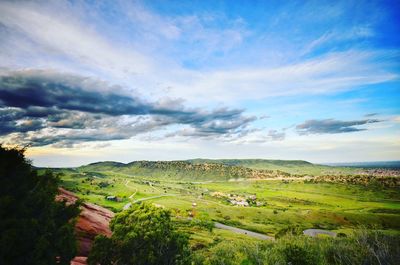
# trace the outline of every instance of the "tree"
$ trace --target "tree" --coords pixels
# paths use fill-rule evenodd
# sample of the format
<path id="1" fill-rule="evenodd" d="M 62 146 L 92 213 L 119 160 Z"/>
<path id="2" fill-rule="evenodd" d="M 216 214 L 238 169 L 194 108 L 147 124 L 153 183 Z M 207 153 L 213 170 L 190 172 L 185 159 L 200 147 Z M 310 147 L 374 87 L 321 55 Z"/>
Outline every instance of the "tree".
<path id="1" fill-rule="evenodd" d="M 115 216 L 110 223 L 110 227 L 113 233 L 111 238 L 100 236 L 96 237 L 92 250 L 89 256 L 88 263 L 93 265 L 98 263 L 102 265 L 117 264 L 146 265 L 160 265 L 187 264 L 189 255 L 188 240 L 187 236 L 177 231 L 176 230 L 171 220 L 169 211 L 147 204 L 135 204 L 128 210 L 120 213 Z"/>
<path id="2" fill-rule="evenodd" d="M 79 213 L 78 204 L 66 206 L 65 202 L 56 202 L 55 197 L 58 191 L 59 179 L 50 172 L 46 172 L 42 175 L 38 175 L 37 171 L 33 169 L 31 165 L 25 158 L 23 149 L 13 148 L 5 148 L 0 145 L 0 232 L 0 264 L 36 264 L 40 265 L 53 264 L 69 264 L 76 253 L 76 242 L 74 234 L 74 219 Z"/>

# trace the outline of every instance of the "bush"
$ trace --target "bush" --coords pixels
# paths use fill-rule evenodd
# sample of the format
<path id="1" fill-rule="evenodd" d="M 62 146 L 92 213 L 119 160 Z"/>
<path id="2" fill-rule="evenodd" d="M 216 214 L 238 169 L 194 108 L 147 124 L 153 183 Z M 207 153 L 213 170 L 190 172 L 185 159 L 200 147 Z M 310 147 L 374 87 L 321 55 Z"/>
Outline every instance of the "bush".
<path id="1" fill-rule="evenodd" d="M 260 247 L 260 244 L 249 241 L 241 241 L 229 242 L 223 241 L 210 249 L 210 253 L 204 254 L 204 252 L 196 253 L 193 257 L 193 263 L 196 265 L 247 265 L 265 264 L 262 262 L 263 258 L 258 251 Z"/>
<path id="2" fill-rule="evenodd" d="M 89 256 L 88 263 L 93 265 L 99 263 L 103 265 L 113 264 L 156 265 L 161 264 L 165 265 L 182 264 L 187 264 L 189 255 L 188 239 L 187 236 L 177 231 L 176 230 L 171 220 L 169 211 L 147 204 L 135 204 L 128 210 L 120 213 L 115 216 L 110 223 L 110 227 L 113 233 L 112 238 L 101 237 L 97 237 L 92 250 Z"/>
<path id="3" fill-rule="evenodd" d="M 279 231 L 275 236 L 275 238 L 280 238 L 286 236 L 293 236 L 302 235 L 304 229 L 297 225 L 290 225 L 280 230 Z"/>
<path id="4" fill-rule="evenodd" d="M 314 254 L 309 250 L 311 249 L 307 249 L 299 244 L 286 244 L 281 250 L 282 253 L 286 264 L 297 265 L 308 265 L 308 264 L 312 265 L 317 264 L 315 257 L 311 254 Z"/>
<path id="5" fill-rule="evenodd" d="M 200 215 L 198 218 L 194 219 L 191 220 L 191 226 L 197 226 L 205 229 L 209 231 L 210 232 L 212 232 L 215 225 L 214 223 L 208 216 L 204 215 Z"/>

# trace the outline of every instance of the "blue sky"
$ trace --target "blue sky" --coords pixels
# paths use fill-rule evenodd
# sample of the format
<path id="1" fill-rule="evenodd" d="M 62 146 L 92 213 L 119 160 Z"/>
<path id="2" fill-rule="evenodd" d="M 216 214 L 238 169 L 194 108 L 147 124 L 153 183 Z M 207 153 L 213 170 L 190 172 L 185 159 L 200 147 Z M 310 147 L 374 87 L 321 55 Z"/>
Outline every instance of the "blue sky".
<path id="1" fill-rule="evenodd" d="M 37 166 L 72 166 L 102 160 L 118 161 L 204 158 L 256 158 L 301 159 L 317 162 L 338 162 L 400 160 L 400 13 L 400 3 L 395 1 L 1 1 L 0 6 L 0 115 L 1 120 L 0 135 L 2 144 L 31 145 L 28 155 Z"/>

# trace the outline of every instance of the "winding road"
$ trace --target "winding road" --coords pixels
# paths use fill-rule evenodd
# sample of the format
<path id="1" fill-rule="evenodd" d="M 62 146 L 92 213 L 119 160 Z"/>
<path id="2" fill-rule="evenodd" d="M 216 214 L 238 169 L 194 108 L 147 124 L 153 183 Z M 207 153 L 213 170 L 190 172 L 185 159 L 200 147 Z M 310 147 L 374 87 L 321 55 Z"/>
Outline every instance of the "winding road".
<path id="1" fill-rule="evenodd" d="M 262 240 L 275 240 L 275 238 L 267 235 L 255 232 L 230 226 L 215 222 L 215 228 L 226 230 L 236 233 L 245 235 Z"/>
<path id="2" fill-rule="evenodd" d="M 306 235 L 313 237 L 315 237 L 321 234 L 327 235 L 332 237 L 336 237 L 337 234 L 335 232 L 327 231 L 329 230 L 315 229 L 308 229 L 303 231 L 303 234 Z"/>
<path id="3" fill-rule="evenodd" d="M 125 210 L 129 209 L 132 204 L 148 200 L 155 199 L 163 197 L 172 196 L 178 196 L 175 194 L 164 194 L 160 195 L 148 197 L 143 198 L 139 199 L 136 200 L 128 203 L 124 205 L 123 210 Z M 132 194 L 131 196 L 133 197 Z M 130 196 L 129 198 L 131 198 Z"/>

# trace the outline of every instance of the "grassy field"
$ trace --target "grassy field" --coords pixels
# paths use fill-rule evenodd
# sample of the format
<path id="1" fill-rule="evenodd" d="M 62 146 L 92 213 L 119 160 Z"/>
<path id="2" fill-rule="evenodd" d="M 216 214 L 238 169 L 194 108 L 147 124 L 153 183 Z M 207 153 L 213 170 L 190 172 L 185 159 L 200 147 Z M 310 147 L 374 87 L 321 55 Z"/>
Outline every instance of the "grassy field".
<path id="1" fill-rule="evenodd" d="M 191 233 L 194 240 L 205 244 L 214 238 L 241 238 L 245 236 L 217 229 L 211 234 L 203 229 L 191 227 L 183 224 L 186 217 L 203 218 L 216 221 L 240 228 L 262 233 L 272 236 L 279 237 L 287 231 L 300 231 L 310 228 L 319 228 L 347 234 L 360 227 L 383 231 L 387 233 L 400 233 L 400 193 L 398 188 L 384 188 L 380 186 L 364 186 L 334 183 L 310 183 L 303 180 L 256 180 L 188 182 L 181 179 L 153 178 L 137 175 L 128 175 L 119 171 L 113 172 L 111 166 L 104 171 L 96 172 L 91 168 L 83 169 L 55 170 L 61 174 L 62 186 L 78 194 L 82 199 L 111 209 L 115 211 L 121 211 L 126 204 L 141 201 L 146 201 L 170 209 L 184 228 Z M 232 198 L 243 201 L 248 201 L 252 204 L 246 207 L 231 204 Z M 109 201 L 106 196 L 117 196 L 118 201 Z"/>
<path id="2" fill-rule="evenodd" d="M 225 161 L 220 165 L 206 163 L 193 166 L 189 163 L 202 163 L 197 160 L 190 162 L 137 162 L 125 164 L 111 162 L 94 164 L 78 168 L 62 169 L 51 169 L 59 174 L 65 188 L 76 193 L 82 199 L 108 208 L 117 213 L 132 203 L 146 202 L 171 210 L 173 219 L 178 229 L 189 235 L 193 264 L 210 265 L 223 264 L 237 265 L 250 264 L 351 264 L 395 264 L 400 256 L 400 192 L 397 175 L 384 175 L 393 171 L 379 171 L 376 176 L 363 176 L 362 181 L 347 183 L 347 179 L 358 176 L 334 175 L 319 175 L 327 168 L 298 161 L 292 161 L 288 163 L 274 162 L 275 170 L 270 178 L 268 170 L 265 179 L 252 178 L 252 174 L 260 172 L 248 170 L 241 165 L 229 165 L 235 161 Z M 327 230 L 337 233 L 338 237 L 334 238 L 320 236 L 313 238 L 303 235 L 303 231 L 310 228 Z M 275 241 L 264 241 L 249 236 L 249 231 L 256 232 L 275 238 Z M 265 166 L 267 162 L 251 160 L 242 162 L 249 166 Z M 234 229 L 224 230 L 213 227 L 215 221 L 230 226 Z M 318 177 L 297 177 L 293 174 L 303 175 L 304 172 L 315 172 Z M 246 229 L 245 234 L 233 233 L 236 228 Z M 293 166 L 292 174 L 280 173 L 284 167 L 286 171 Z M 115 196 L 117 201 L 107 200 L 107 196 Z"/>

